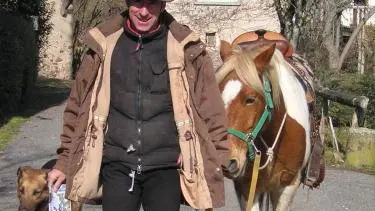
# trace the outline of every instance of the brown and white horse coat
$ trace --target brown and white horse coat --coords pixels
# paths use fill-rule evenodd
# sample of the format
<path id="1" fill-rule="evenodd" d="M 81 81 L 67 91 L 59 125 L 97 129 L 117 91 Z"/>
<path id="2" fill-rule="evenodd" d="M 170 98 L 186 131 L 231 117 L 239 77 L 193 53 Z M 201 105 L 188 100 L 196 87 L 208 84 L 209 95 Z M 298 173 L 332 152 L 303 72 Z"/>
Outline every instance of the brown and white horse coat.
<path id="1" fill-rule="evenodd" d="M 272 98 L 275 106 L 272 110 L 271 118 L 264 125 L 258 136 L 254 141 L 254 145 L 262 152 L 261 165 L 265 165 L 264 169 L 260 170 L 254 203 L 252 210 L 255 211 L 260 209 L 259 201 L 261 194 L 266 193 L 270 195 L 272 204 L 274 210 L 288 210 L 301 180 L 302 169 L 306 166 L 310 152 L 310 118 L 304 89 L 281 53 L 273 45 L 250 50 L 236 46 L 231 50 L 233 52 L 221 52 L 221 55 L 226 55 L 223 66 L 217 72 L 217 78 L 231 128 L 247 133 L 254 129 L 265 107 L 263 80 L 264 73 L 269 79 L 272 87 Z M 247 146 L 241 139 L 229 134 L 230 143 L 231 161 L 227 166 L 226 175 L 234 180 L 235 187 L 242 209 L 245 210 L 251 176 L 252 162 L 247 159 Z M 271 162 L 266 165 L 267 155 L 272 156 Z M 274 148 L 269 152 L 274 144 Z"/>

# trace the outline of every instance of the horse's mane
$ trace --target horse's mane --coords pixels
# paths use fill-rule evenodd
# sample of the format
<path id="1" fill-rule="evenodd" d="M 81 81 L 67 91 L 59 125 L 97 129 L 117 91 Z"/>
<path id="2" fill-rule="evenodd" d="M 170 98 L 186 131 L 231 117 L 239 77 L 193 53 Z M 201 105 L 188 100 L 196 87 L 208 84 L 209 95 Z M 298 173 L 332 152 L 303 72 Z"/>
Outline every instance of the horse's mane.
<path id="1" fill-rule="evenodd" d="M 228 60 L 223 63 L 216 73 L 216 79 L 219 84 L 231 71 L 235 70 L 240 80 L 258 92 L 263 95 L 264 92 L 263 83 L 260 78 L 256 69 L 255 64 L 252 60 L 259 54 L 260 49 L 256 50 L 249 50 L 243 49 L 237 46 L 233 51 L 232 57 L 231 55 Z M 275 105 L 277 108 L 280 104 L 282 95 L 280 87 L 278 81 L 278 75 L 277 71 L 282 71 L 289 70 L 290 66 L 286 62 L 283 55 L 280 51 L 276 49 L 274 54 L 265 72 L 266 75 L 270 81 L 272 88 L 272 97 Z"/>

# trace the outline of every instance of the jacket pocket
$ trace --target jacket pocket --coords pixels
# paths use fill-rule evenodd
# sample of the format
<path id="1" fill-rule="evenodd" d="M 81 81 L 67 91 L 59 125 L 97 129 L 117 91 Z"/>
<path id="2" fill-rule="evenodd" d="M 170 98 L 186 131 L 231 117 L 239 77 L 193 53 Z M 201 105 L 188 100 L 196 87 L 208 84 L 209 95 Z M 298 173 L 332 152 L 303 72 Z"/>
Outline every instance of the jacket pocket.
<path id="1" fill-rule="evenodd" d="M 180 171 L 180 179 L 181 189 L 184 197 L 191 207 L 198 209 L 205 209 L 212 208 L 212 201 L 207 182 L 204 174 L 204 170 L 203 161 L 201 157 L 201 151 L 200 144 L 196 136 L 195 132 L 192 131 L 193 127 L 192 127 L 191 123 L 184 122 L 186 123 L 179 125 L 179 142 L 181 151 L 182 161 L 182 167 Z"/>
<path id="2" fill-rule="evenodd" d="M 153 94 L 163 94 L 168 93 L 170 88 L 169 77 L 167 69 L 167 64 L 165 63 L 161 63 L 163 64 L 156 64 L 151 66 L 152 72 L 152 80 L 150 88 L 150 92 Z"/>
<path id="3" fill-rule="evenodd" d="M 212 204 L 210 195 L 208 191 L 204 187 L 206 186 L 205 182 L 204 173 L 196 166 L 194 167 L 193 167 L 192 171 L 188 172 L 182 169 L 179 170 L 180 174 L 180 178 L 181 190 L 185 199 L 189 204 L 192 207 L 198 209 L 203 209 L 212 208 Z"/>
<path id="4" fill-rule="evenodd" d="M 80 167 L 77 172 L 74 176 L 73 181 L 72 192 L 74 196 L 71 196 L 68 198 L 74 201 L 85 200 L 95 200 L 101 197 L 102 193 L 99 177 L 102 159 L 103 147 L 103 142 L 104 130 L 105 122 L 95 119 L 93 124 L 90 130 L 88 135 L 85 140 L 83 154 L 79 163 Z"/>

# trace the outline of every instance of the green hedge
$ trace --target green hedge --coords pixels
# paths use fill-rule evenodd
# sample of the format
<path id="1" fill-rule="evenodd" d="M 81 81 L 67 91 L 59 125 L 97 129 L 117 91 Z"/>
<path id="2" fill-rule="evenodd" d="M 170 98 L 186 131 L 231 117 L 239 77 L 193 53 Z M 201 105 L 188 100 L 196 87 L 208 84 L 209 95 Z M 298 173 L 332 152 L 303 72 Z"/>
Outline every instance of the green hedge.
<path id="1" fill-rule="evenodd" d="M 0 124 L 5 115 L 17 110 L 20 108 L 23 102 L 27 102 L 37 77 L 38 70 L 39 52 L 47 45 L 47 37 L 53 25 L 49 22 L 53 11 L 52 5 L 45 0 L 1 0 L 0 3 L 0 89 Z M 31 16 L 38 17 L 38 30 L 34 31 L 34 26 Z"/>
<path id="2" fill-rule="evenodd" d="M 14 14 L 6 12 L 0 12 L 0 50 L 1 54 L 0 59 L 0 117 L 4 115 L 7 112 L 11 112 L 17 110 L 23 99 L 25 99 L 27 91 L 30 90 L 34 83 L 36 77 L 38 56 L 37 40 L 35 32 L 33 29 L 31 21 L 25 19 L 18 14 Z"/>

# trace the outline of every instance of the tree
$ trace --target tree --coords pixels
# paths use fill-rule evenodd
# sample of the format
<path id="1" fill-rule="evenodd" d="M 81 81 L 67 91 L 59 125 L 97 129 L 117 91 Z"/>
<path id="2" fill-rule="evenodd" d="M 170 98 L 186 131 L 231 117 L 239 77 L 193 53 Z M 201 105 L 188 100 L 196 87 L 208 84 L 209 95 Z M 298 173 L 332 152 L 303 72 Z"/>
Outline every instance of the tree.
<path id="1" fill-rule="evenodd" d="M 98 0 L 73 0 L 73 11 L 74 23 L 73 30 L 74 28 L 73 41 L 73 68 L 74 74 L 80 62 L 82 54 L 84 51 L 82 43 L 80 43 L 80 40 L 87 30 L 95 26 L 104 20 L 124 9 L 125 5 L 125 1 L 123 0 L 104 1 Z"/>
<path id="2" fill-rule="evenodd" d="M 348 53 L 350 48 L 353 44 L 355 40 L 355 39 L 369 18 L 373 16 L 375 13 L 375 7 L 371 7 L 369 11 L 368 12 L 358 24 L 352 33 L 348 41 L 343 49 L 339 58 L 338 63 L 337 69 L 338 71 L 340 70 L 345 59 Z"/>
<path id="3" fill-rule="evenodd" d="M 323 44 L 326 49 L 328 53 L 329 63 L 329 69 L 337 71 L 338 63 L 339 56 L 341 32 L 340 33 L 341 21 L 341 17 L 342 13 L 350 4 L 352 0 L 326 0 L 322 2 L 322 4 L 324 25 L 322 33 L 323 40 Z"/>
<path id="4" fill-rule="evenodd" d="M 318 5 L 319 1 L 313 0 L 275 0 L 275 5 L 280 22 L 281 28 L 281 33 L 286 36 L 295 47 L 298 48 L 299 40 L 300 37 L 307 24 L 311 19 L 313 17 L 313 13 L 316 9 Z"/>
<path id="5" fill-rule="evenodd" d="M 308 45 L 314 46 L 316 53 L 322 53 L 324 50 L 327 54 L 328 60 L 328 68 L 333 71 L 339 72 L 351 46 L 352 46 L 358 34 L 367 20 L 375 13 L 375 9 L 371 8 L 367 14 L 360 22 L 353 31 L 348 42 L 345 44 L 343 49 L 340 48 L 341 36 L 341 17 L 342 13 L 345 9 L 349 8 L 353 0 L 275 0 L 275 3 L 282 29 L 282 33 L 287 37 L 299 52 L 304 52 L 313 50 Z"/>

